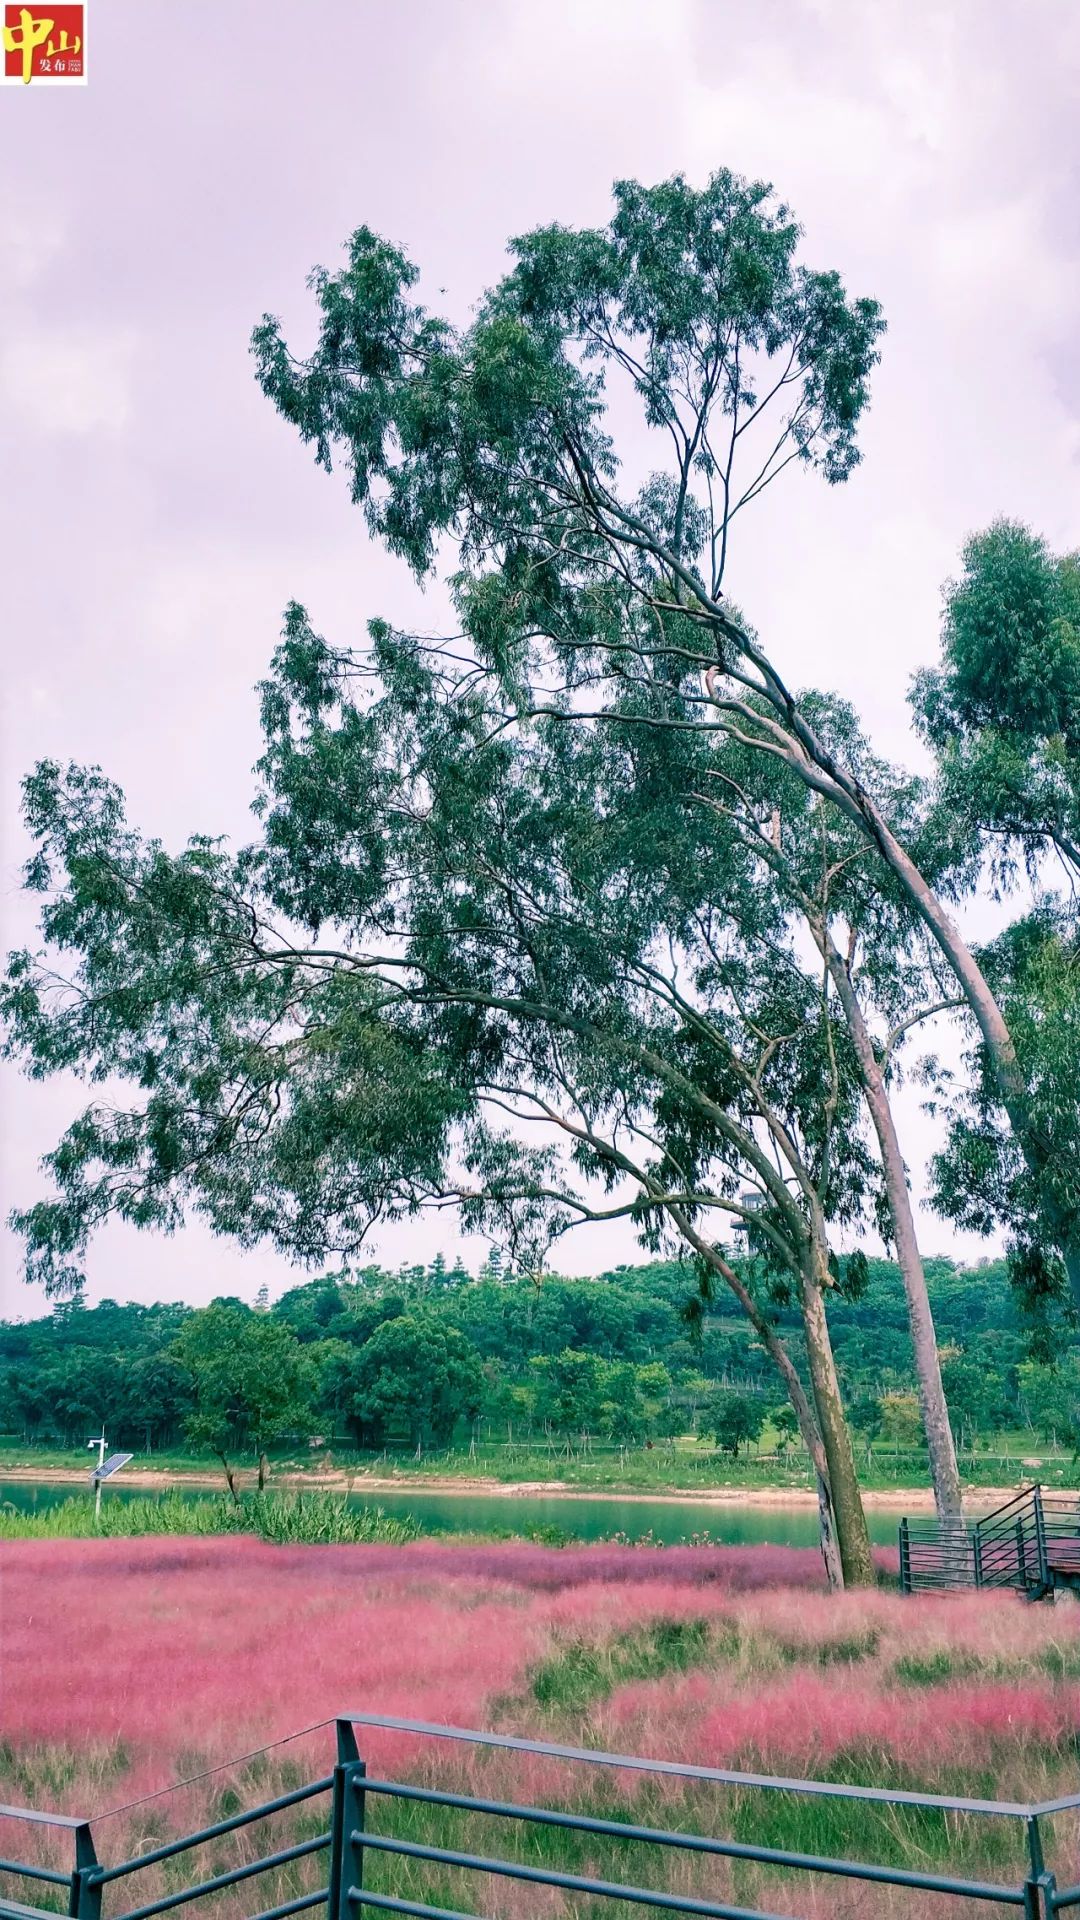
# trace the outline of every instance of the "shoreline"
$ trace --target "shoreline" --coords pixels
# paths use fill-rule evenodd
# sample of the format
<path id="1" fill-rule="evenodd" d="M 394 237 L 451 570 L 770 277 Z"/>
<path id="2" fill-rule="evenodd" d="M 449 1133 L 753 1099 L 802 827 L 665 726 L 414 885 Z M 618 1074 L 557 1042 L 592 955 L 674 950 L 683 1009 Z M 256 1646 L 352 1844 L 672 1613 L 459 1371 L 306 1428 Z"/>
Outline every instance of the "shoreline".
<path id="1" fill-rule="evenodd" d="M 268 1490 L 394 1493 L 473 1495 L 481 1497 L 616 1501 L 636 1504 L 693 1505 L 707 1508 L 739 1506 L 816 1508 L 816 1492 L 808 1487 L 774 1487 L 733 1486 L 647 1491 L 614 1487 L 599 1489 L 572 1487 L 560 1481 L 507 1482 L 463 1476 L 382 1476 L 336 1472 L 296 1472 L 271 1475 Z M 124 1475 L 125 1486 L 143 1491 L 165 1491 L 171 1487 L 188 1487 L 223 1492 L 222 1476 L 208 1471 L 142 1469 Z M 929 1487 L 863 1489 L 863 1500 L 867 1510 L 933 1512 L 933 1495 Z M 0 1468 L 0 1481 L 86 1488 L 89 1474 L 74 1468 Z M 997 1506 L 1011 1498 L 1022 1481 L 1009 1488 L 965 1487 L 965 1500 L 974 1506 Z M 236 1475 L 242 1490 L 251 1490 L 255 1474 L 249 1471 Z"/>

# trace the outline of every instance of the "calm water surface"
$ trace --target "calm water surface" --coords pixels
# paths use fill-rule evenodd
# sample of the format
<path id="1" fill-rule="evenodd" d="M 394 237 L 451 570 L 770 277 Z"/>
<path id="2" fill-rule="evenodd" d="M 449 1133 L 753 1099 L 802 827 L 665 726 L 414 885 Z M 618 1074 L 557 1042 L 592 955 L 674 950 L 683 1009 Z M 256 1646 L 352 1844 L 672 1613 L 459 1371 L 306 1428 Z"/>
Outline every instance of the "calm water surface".
<path id="1" fill-rule="evenodd" d="M 566 1498 L 545 1495 L 466 1493 L 406 1488 L 392 1491 L 353 1492 L 349 1502 L 356 1507 L 380 1507 L 390 1515 L 413 1518 L 427 1534 L 527 1532 L 550 1524 L 587 1542 L 622 1532 L 634 1538 L 649 1532 L 667 1545 L 689 1540 L 694 1533 L 708 1532 L 712 1539 L 730 1544 L 773 1544 L 809 1546 L 817 1545 L 817 1515 L 811 1506 L 758 1505 L 751 1501 L 728 1504 L 685 1501 L 629 1500 L 612 1494 Z M 73 1495 L 79 1489 L 48 1483 L 0 1481 L 0 1501 L 23 1511 L 41 1510 Z M 869 1510 L 868 1521 L 873 1542 L 895 1546 L 899 1512 Z M 103 1489 L 106 1501 L 147 1495 L 145 1489 L 127 1489 L 118 1484 Z M 171 1489 L 183 1498 L 205 1497 L 206 1489 Z"/>

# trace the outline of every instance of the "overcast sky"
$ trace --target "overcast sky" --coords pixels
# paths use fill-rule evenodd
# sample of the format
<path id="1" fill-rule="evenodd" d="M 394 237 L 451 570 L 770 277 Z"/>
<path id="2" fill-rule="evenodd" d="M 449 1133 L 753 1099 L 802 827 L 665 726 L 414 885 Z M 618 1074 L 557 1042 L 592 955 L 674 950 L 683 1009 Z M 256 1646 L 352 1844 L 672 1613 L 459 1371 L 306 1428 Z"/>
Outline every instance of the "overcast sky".
<path id="1" fill-rule="evenodd" d="M 940 589 L 966 534 L 1002 512 L 1029 520 L 1060 548 L 1080 539 L 1080 192 L 1080 10 L 1066 1 L 712 0 L 320 0 L 93 0 L 86 89 L 0 89 L 0 413 L 3 441 L 4 678 L 2 899 L 5 947 L 30 939 L 33 923 L 19 894 L 18 780 L 39 755 L 98 763 L 126 789 L 133 821 L 174 845 L 195 831 L 246 837 L 257 736 L 253 684 L 265 668 L 287 599 L 300 598 L 329 639 L 350 643 L 373 613 L 422 620 L 420 593 L 402 568 L 370 548 L 341 477 L 327 478 L 254 387 L 249 330 L 266 309 L 282 314 L 293 341 L 311 338 L 305 275 L 363 221 L 406 248 L 422 268 L 427 296 L 460 319 L 502 267 L 506 237 L 543 221 L 603 222 L 613 178 L 703 177 L 719 164 L 773 181 L 805 225 L 807 263 L 840 269 L 852 292 L 882 299 L 890 325 L 856 477 L 843 489 L 793 476 L 746 519 L 727 583 L 791 678 L 840 689 L 856 702 L 882 751 L 915 759 L 904 696 L 912 669 L 935 656 Z M 241 1254 L 196 1226 L 169 1241 L 113 1228 L 95 1242 L 89 1263 L 89 1297 L 202 1299 L 287 1284 L 288 1269 L 272 1252 Z M 77 1109 L 77 1087 L 32 1086 L 9 1074 L 3 1086 L 3 1211 L 40 1193 L 36 1162 Z M 386 1230 L 374 1251 L 389 1264 L 458 1246 L 446 1223 Z M 625 1238 L 595 1227 L 563 1244 L 562 1265 L 583 1272 L 635 1254 Z M 917 1185 L 934 1136 L 913 1095 L 902 1100 L 904 1143 Z M 0 1289 L 3 1313 L 38 1312 L 9 1238 Z M 922 1214 L 925 1248 L 974 1255 L 986 1249 Z"/>

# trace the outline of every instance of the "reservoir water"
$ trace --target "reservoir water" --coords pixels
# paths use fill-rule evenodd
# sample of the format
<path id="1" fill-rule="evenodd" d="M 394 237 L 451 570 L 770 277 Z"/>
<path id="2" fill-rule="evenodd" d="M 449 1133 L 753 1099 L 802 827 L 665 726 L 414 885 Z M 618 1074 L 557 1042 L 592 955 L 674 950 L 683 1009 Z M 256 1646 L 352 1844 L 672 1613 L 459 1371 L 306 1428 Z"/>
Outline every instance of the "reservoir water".
<path id="1" fill-rule="evenodd" d="M 562 1497 L 557 1495 L 447 1491 L 410 1487 L 351 1492 L 349 1499 L 354 1506 L 379 1507 L 390 1515 L 413 1518 L 425 1533 L 526 1534 L 549 1526 L 587 1542 L 620 1533 L 634 1540 L 648 1534 L 667 1545 L 690 1541 L 695 1533 L 726 1544 L 817 1545 L 817 1515 L 813 1505 L 666 1499 L 626 1499 L 617 1494 Z M 22 1511 L 38 1511 L 80 1493 L 77 1487 L 42 1482 L 0 1481 L 0 1502 Z M 896 1545 L 899 1510 L 868 1511 L 869 1529 L 874 1543 Z M 103 1499 L 114 1500 L 147 1495 L 144 1488 L 126 1490 L 119 1484 L 103 1488 Z M 207 1489 L 185 1487 L 169 1489 L 184 1498 L 206 1498 Z"/>

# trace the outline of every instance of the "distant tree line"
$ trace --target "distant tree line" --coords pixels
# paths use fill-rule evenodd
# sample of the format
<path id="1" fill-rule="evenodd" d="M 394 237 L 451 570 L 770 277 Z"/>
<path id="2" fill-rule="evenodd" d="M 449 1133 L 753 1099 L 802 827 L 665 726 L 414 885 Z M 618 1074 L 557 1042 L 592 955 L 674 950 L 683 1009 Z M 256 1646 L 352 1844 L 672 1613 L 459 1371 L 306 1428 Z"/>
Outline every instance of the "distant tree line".
<path id="1" fill-rule="evenodd" d="M 591 1438 L 629 1447 L 688 1432 L 733 1451 L 759 1436 L 770 1413 L 780 1446 L 791 1445 L 795 1425 L 779 1407 L 762 1348 L 734 1299 L 717 1298 L 700 1326 L 687 1313 L 694 1277 L 684 1262 L 656 1262 L 582 1279 L 530 1279 L 505 1273 L 497 1254 L 475 1277 L 438 1257 L 429 1265 L 331 1275 L 291 1288 L 271 1307 L 222 1298 L 208 1308 L 64 1301 L 39 1320 L 0 1323 L 0 1380 L 6 1433 L 30 1442 L 77 1447 L 104 1422 L 111 1440 L 140 1453 L 185 1444 L 218 1456 L 227 1468 L 289 1441 L 346 1441 L 359 1449 L 443 1447 L 470 1437 L 540 1443 Z M 967 1270 L 941 1258 L 926 1263 L 950 1405 L 964 1444 L 1004 1428 L 1031 1427 L 1047 1439 L 1071 1443 L 1080 1425 L 1080 1370 L 1072 1358 L 1054 1367 L 1033 1360 L 1003 1263 Z M 871 1260 L 859 1296 L 835 1299 L 832 1332 L 852 1423 L 864 1437 L 917 1447 L 921 1439 L 909 1325 L 900 1271 L 886 1260 Z M 778 1304 L 774 1321 L 798 1354 L 798 1311 Z"/>

